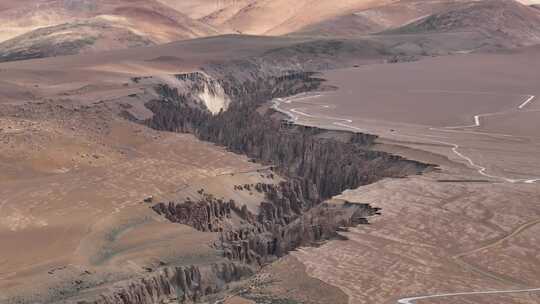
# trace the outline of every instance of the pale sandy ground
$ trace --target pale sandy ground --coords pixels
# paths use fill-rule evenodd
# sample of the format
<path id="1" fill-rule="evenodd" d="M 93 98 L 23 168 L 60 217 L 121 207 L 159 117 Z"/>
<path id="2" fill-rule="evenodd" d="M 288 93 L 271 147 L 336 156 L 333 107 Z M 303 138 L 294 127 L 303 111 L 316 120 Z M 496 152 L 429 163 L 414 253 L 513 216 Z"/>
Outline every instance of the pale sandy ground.
<path id="1" fill-rule="evenodd" d="M 342 128 L 351 119 L 358 130 L 376 134 L 393 141 L 432 144 L 428 151 L 440 153 L 458 161 L 465 160 L 448 149 L 449 143 L 460 145 L 459 151 L 472 159 L 481 166 L 487 167 L 487 172 L 493 175 L 517 179 L 540 176 L 540 163 L 531 161 L 540 159 L 540 138 L 537 132 L 537 122 L 540 118 L 540 98 L 536 97 L 523 109 L 517 108 L 532 95 L 540 96 L 537 80 L 540 75 L 540 52 L 537 47 L 514 54 L 498 55 L 467 55 L 436 58 L 413 63 L 363 66 L 359 68 L 326 73 L 330 83 L 339 86 L 341 90 L 283 105 L 284 109 L 293 110 L 297 116 L 309 123 L 313 118 L 302 114 L 302 112 L 317 117 L 318 122 Z M 482 113 L 496 113 L 480 118 L 481 127 L 454 129 L 444 129 L 450 127 L 475 125 L 473 116 Z M 320 117 L 337 117 L 343 120 L 322 119 Z"/>
<path id="2" fill-rule="evenodd" d="M 220 58 L 251 55 L 270 47 L 288 43 L 286 39 L 248 41 L 230 37 L 178 43 L 156 48 L 110 52 L 97 55 L 65 57 L 0 64 L 0 209 L 0 304 L 8 297 L 35 294 L 35 299 L 46 300 L 53 290 L 72 292 L 75 280 L 82 280 L 85 287 L 100 281 L 105 284 L 145 273 L 144 267 L 157 267 L 161 262 L 187 264 L 207 263 L 222 259 L 211 246 L 217 236 L 212 233 L 202 233 L 183 225 L 172 224 L 152 211 L 144 199 L 154 195 L 154 200 L 196 198 L 198 189 L 205 188 L 216 196 L 245 202 L 254 212 L 262 198 L 256 193 L 234 191 L 234 185 L 260 182 L 271 183 L 278 180 L 270 180 L 256 170 L 264 168 L 212 144 L 200 142 L 190 135 L 157 132 L 115 116 L 119 104 L 128 104 L 143 118 L 149 116 L 142 104 L 153 96 L 145 85 L 135 83 L 129 79 L 135 76 L 154 75 L 158 81 L 169 74 L 192 70 L 196 65 Z M 180 53 L 190 64 L 179 62 L 169 57 Z M 22 106 L 20 110 L 9 110 L 14 106 Z M 217 51 L 215 45 L 222 45 Z"/>
<path id="3" fill-rule="evenodd" d="M 284 38 L 229 36 L 223 36 L 176 42 L 159 46 L 102 52 L 94 54 L 58 57 L 5 63 L 0 63 L 0 103 L 15 102 L 20 103 L 46 97 L 58 97 L 58 94 L 84 89 L 84 93 L 100 92 L 116 89 L 125 89 L 124 84 L 129 81 L 129 77 L 151 76 L 169 76 L 175 73 L 187 72 L 195 70 L 202 65 L 211 62 L 236 59 L 261 54 L 268 49 L 282 47 L 303 41 L 303 39 L 282 37 Z"/>
<path id="4" fill-rule="evenodd" d="M 521 99 L 515 97 L 521 94 L 538 94 L 539 52 L 533 49 L 522 53 L 502 55 L 474 55 L 440 58 L 415 63 L 370 67 L 327 73 L 331 83 L 339 85 L 341 89 L 334 93 L 283 104 L 284 109 L 294 109 L 310 116 L 297 113 L 299 122 L 335 128 L 356 128 L 381 135 L 379 148 L 414 159 L 439 164 L 441 170 L 418 177 L 383 181 L 354 190 L 346 191 L 341 197 L 355 201 L 366 202 L 383 208 L 383 215 L 374 220 L 372 225 L 358 227 L 345 234 L 349 241 L 333 241 L 319 248 L 305 248 L 293 254 L 308 267 L 308 274 L 342 289 L 349 297 L 349 303 L 395 303 L 400 298 L 441 293 L 533 288 L 540 288 L 540 260 L 538 244 L 540 229 L 540 184 L 510 183 L 500 179 L 483 176 L 441 141 L 460 144 L 458 151 L 485 167 L 490 174 L 514 178 L 529 178 L 540 175 L 540 139 L 537 135 L 540 104 L 532 102 L 523 110 L 515 110 Z M 530 294 L 471 296 L 417 301 L 422 303 L 538 303 L 538 295 Z M 502 110 L 510 112 L 503 115 L 487 118 L 480 128 L 441 130 L 439 127 L 472 124 L 472 114 Z M 448 91 L 487 91 L 491 94 L 444 93 Z M 423 94 L 410 94 L 411 90 L 440 90 Z M 488 135 L 473 132 L 504 133 L 511 136 Z M 336 118 L 351 119 L 351 123 Z"/>
<path id="5" fill-rule="evenodd" d="M 253 163 L 186 135 L 157 133 L 120 119 L 111 119 L 108 107 L 116 102 L 127 102 L 131 93 L 146 94 L 143 87 L 130 83 L 129 77 L 188 71 L 205 62 L 257 54 L 271 47 L 284 46 L 294 41 L 287 38 L 266 39 L 229 37 L 180 42 L 160 47 L 109 52 L 81 57 L 76 56 L 0 64 L 0 105 L 5 106 L 31 101 L 35 104 L 19 115 L 5 115 L 0 118 L 0 288 L 0 298 L 30 290 L 45 293 L 49 287 L 78 278 L 86 269 L 93 274 L 115 273 L 121 277 L 144 272 L 143 265 L 155 265 L 160 261 L 207 262 L 218 258 L 208 245 L 215 239 L 215 235 L 196 232 L 188 227 L 167 223 L 140 202 L 149 195 L 192 195 L 203 185 L 224 196 L 234 197 L 238 193 L 231 193 L 234 184 L 261 180 Z M 439 183 L 436 179 L 483 178 L 467 167 L 442 141 L 458 142 L 470 156 L 493 172 L 519 178 L 538 173 L 535 112 L 510 113 L 487 119 L 481 131 L 513 132 L 514 138 L 429 130 L 430 124 L 438 126 L 467 123 L 467 111 L 455 111 L 455 106 L 444 109 L 453 116 L 449 119 L 426 101 L 433 94 L 451 102 L 449 95 L 426 93 L 403 99 L 413 101 L 420 99 L 421 110 L 430 115 L 419 115 L 419 121 L 403 123 L 402 116 L 384 116 L 386 120 L 374 120 L 386 106 L 365 105 L 372 112 L 366 117 L 359 106 L 348 99 L 331 98 L 316 106 L 290 104 L 309 113 L 355 118 L 352 125 L 383 136 L 381 149 L 441 165 L 444 172 L 403 180 L 389 180 L 344 194 L 355 201 L 371 202 L 384 208 L 384 215 L 371 226 L 352 230 L 349 242 L 332 242 L 320 248 L 300 251 L 297 255 L 308 267 L 309 274 L 343 289 L 353 303 L 392 303 L 398 297 L 432 292 L 537 285 L 539 266 L 532 242 L 534 225 L 500 243 L 496 242 L 523 225 L 540 218 L 536 204 L 539 200 L 538 184 L 476 183 Z M 469 84 L 503 91 L 497 99 L 465 97 L 472 102 L 479 100 L 473 110 L 507 109 L 506 96 L 510 97 L 509 107 L 516 106 L 520 100 L 514 94 L 534 94 L 537 58 L 534 52 L 509 56 L 467 57 L 461 61 L 444 58 L 417 63 L 421 72 L 397 75 L 414 64 L 390 65 L 351 78 L 373 82 L 366 88 L 352 81 L 352 89 L 362 89 L 357 95 L 387 79 L 389 88 L 399 89 L 398 80 L 410 80 L 425 74 L 422 84 L 438 84 L 435 76 L 446 77 L 436 88 L 444 88 L 448 77 L 439 70 L 459 72 L 458 63 L 474 70 L 455 76 L 459 80 L 452 89 L 465 89 Z M 334 118 L 302 121 L 336 127 Z M 514 129 L 512 120 L 520 121 L 521 128 Z M 479 77 L 474 74 L 478 69 L 485 70 Z M 537 102 L 526 109 L 537 109 Z M 475 82 L 484 77 L 486 84 Z M 179 59 L 189 63 L 178 65 Z M 339 109 L 349 109 L 345 115 Z M 419 87 L 403 85 L 407 89 Z M 471 251 L 486 246 L 482 251 Z"/>
<path id="6" fill-rule="evenodd" d="M 154 202 L 169 199 L 197 198 L 200 189 L 226 200 L 233 199 L 247 204 L 252 211 L 257 212 L 256 202 L 263 201 L 261 194 L 234 190 L 235 185 L 278 182 L 259 170 L 264 168 L 214 145 L 198 141 L 191 135 L 155 132 L 121 119 L 105 119 L 104 134 L 94 134 L 83 127 L 66 126 L 51 118 L 45 121 L 37 119 L 21 119 L 2 117 L 0 121 L 0 238 L 0 303 L 13 296 L 35 295 L 36 299 L 46 299 L 51 290 L 66 287 L 67 292 L 73 291 L 73 281 L 80 280 L 85 284 L 106 283 L 145 274 L 145 267 L 157 267 L 159 263 L 188 264 L 210 263 L 222 259 L 211 246 L 218 236 L 213 233 L 201 233 L 187 226 L 170 223 L 150 209 L 151 204 L 142 201 L 153 196 Z M 101 122 L 99 119 L 83 120 L 81 124 Z M 79 117 L 65 118 L 69 123 Z"/>
<path id="7" fill-rule="evenodd" d="M 197 141 L 192 136 L 151 132 L 127 122 L 119 120 L 110 122 L 110 133 L 101 138 L 89 136 L 87 132 L 59 126 L 52 121 L 46 123 L 27 120 L 0 118 L 1 129 L 0 140 L 4 143 L 0 150 L 2 169 L 0 175 L 0 238 L 2 242 L 0 249 L 0 302 L 3 296 L 24 294 L 29 291 L 40 292 L 73 276 L 77 277 L 86 270 L 94 274 L 112 273 L 130 275 L 144 272 L 143 267 L 156 264 L 159 260 L 173 262 L 179 258 L 184 263 L 196 263 L 219 258 L 210 246 L 217 236 L 198 232 L 188 227 L 170 223 L 155 214 L 142 200 L 150 196 L 160 199 L 163 195 L 173 196 L 183 192 L 192 197 L 196 190 L 185 192 L 189 185 L 197 189 L 212 187 L 213 179 L 224 190 L 214 192 L 225 195 L 232 192 L 234 182 L 243 183 L 259 179 L 249 177 L 258 167 L 245 159 L 208 144 Z M 237 172 L 227 184 L 219 176 Z"/>

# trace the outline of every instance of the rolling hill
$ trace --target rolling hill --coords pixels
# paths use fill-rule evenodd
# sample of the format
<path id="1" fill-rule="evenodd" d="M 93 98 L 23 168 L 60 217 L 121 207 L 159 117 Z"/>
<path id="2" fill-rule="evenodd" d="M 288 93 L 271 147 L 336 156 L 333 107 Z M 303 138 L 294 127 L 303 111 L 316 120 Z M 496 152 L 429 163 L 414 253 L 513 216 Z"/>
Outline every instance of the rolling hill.
<path id="1" fill-rule="evenodd" d="M 298 30 L 306 26 L 320 22 L 339 16 L 365 9 L 383 5 L 394 2 L 396 0 L 364 0 L 320 1 L 302 0 L 293 2 L 285 0 L 268 1 L 260 0 L 254 1 L 246 1 L 247 5 L 243 6 L 236 5 L 230 8 L 222 9 L 204 17 L 200 20 L 219 28 L 225 28 L 242 33 L 250 34 L 281 35 L 290 33 Z"/>
<path id="2" fill-rule="evenodd" d="M 466 3 L 456 8 L 427 16 L 397 29 L 384 32 L 387 34 L 423 34 L 467 32 L 477 32 L 483 34 L 488 40 L 496 40 L 501 46 L 508 47 L 514 47 L 531 45 L 540 43 L 540 15 L 535 9 L 512 0 L 491 0 Z"/>
<path id="3" fill-rule="evenodd" d="M 0 21 L 3 25 L 0 34 L 0 61 L 20 60 L 162 44 L 180 40 L 234 33 L 250 35 L 280 36 L 357 37 L 383 33 L 387 36 L 405 34 L 426 35 L 465 32 L 475 41 L 486 40 L 486 45 L 499 45 L 503 47 L 511 47 L 534 44 L 539 41 L 539 12 L 529 1 L 499 0 L 353 0 L 331 1 L 298 0 L 293 2 L 285 0 L 188 0 L 184 1 L 166 0 L 102 0 L 48 0 L 24 1 L 3 1 L 0 5 Z"/>
<path id="4" fill-rule="evenodd" d="M 350 36 L 370 34 L 399 27 L 414 21 L 420 18 L 436 13 L 459 7 L 465 3 L 470 3 L 470 0 L 403 0 L 374 7 L 335 17 L 323 21 L 308 25 L 296 31 L 294 34 L 331 36 L 335 35 L 344 36 Z"/>
<path id="5" fill-rule="evenodd" d="M 0 46 L 0 61 L 7 61 L 58 56 L 67 55 L 73 55 L 86 52 L 100 50 L 98 51 L 130 47 L 146 46 L 154 44 L 151 40 L 143 36 L 139 35 L 128 29 L 116 26 L 112 23 L 105 20 L 83 20 L 37 29 L 4 42 Z"/>
<path id="6" fill-rule="evenodd" d="M 91 50 L 95 51 L 163 43 L 185 39 L 215 35 L 220 34 L 217 30 L 205 24 L 195 20 L 159 2 L 152 0 L 137 0 L 133 1 L 115 0 L 94 1 L 86 0 L 72 0 L 68 1 L 58 0 L 49 1 L 41 0 L 27 5 L 5 4 L 4 9 L 0 11 L 0 21 L 3 25 L 0 35 L 0 57 L 22 59 L 57 55 L 74 54 Z"/>
<path id="7" fill-rule="evenodd" d="M 321 22 L 348 13 L 396 1 L 394 0 L 351 0 L 335 2 L 327 0 L 321 1 L 301 0 L 293 3 L 283 0 L 274 1 L 246 0 L 225 1 L 204 0 L 175 1 L 171 0 L 105 0 L 101 1 L 87 0 L 40 0 L 36 1 L 3 1 L 0 5 L 0 21 L 3 25 L 0 35 L 0 61 L 18 60 L 134 47 L 166 43 L 180 40 L 232 33 L 267 35 L 276 35 L 287 34 L 310 24 Z"/>

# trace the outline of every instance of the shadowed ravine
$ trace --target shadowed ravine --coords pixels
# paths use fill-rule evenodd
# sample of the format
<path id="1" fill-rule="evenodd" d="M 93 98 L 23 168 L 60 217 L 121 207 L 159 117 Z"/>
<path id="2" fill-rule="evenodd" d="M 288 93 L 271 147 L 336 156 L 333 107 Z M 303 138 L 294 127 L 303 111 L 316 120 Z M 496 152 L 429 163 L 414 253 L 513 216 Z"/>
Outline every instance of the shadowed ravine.
<path id="1" fill-rule="evenodd" d="M 404 177 L 411 174 L 419 174 L 432 166 L 370 149 L 377 136 L 341 131 L 332 131 L 289 124 L 283 115 L 273 110 L 267 102 L 272 99 L 325 88 L 323 80 L 315 77 L 313 73 L 289 72 L 276 76 L 268 76 L 240 81 L 233 78 L 210 81 L 196 73 L 176 76 L 181 81 L 190 81 L 191 91 L 184 92 L 166 85 L 160 85 L 156 88 L 162 99 L 151 101 L 146 105 L 155 115 L 144 123 L 157 130 L 192 133 L 200 139 L 224 146 L 230 151 L 245 155 L 259 163 L 272 166 L 274 172 L 287 179 L 278 185 L 257 185 L 257 191 L 263 192 L 267 200 L 261 203 L 259 214 L 253 214 L 240 202 L 225 202 L 206 194 L 201 201 L 173 201 L 156 203 L 153 209 L 171 221 L 192 226 L 198 230 L 219 232 L 221 241 L 215 245 L 228 259 L 260 268 L 300 246 L 305 246 L 321 240 L 336 237 L 338 228 L 367 223 L 368 217 L 379 213 L 379 209 L 368 204 L 324 202 L 345 190 L 372 183 L 387 177 Z M 231 101 L 227 109 L 214 115 L 203 106 L 206 101 L 200 99 L 199 89 L 217 93 L 221 88 Z M 230 219 L 239 218 L 244 224 L 238 226 L 230 224 Z"/>
<path id="2" fill-rule="evenodd" d="M 338 230 L 369 223 L 369 217 L 380 214 L 380 209 L 365 202 L 354 202 L 330 199 L 346 190 L 352 189 L 387 178 L 402 178 L 410 175 L 421 174 L 434 166 L 374 150 L 371 146 L 378 137 L 368 134 L 327 130 L 290 124 L 284 115 L 272 109 L 270 100 L 316 90 L 332 89 L 313 73 L 298 71 L 282 71 L 261 73 L 256 69 L 239 77 L 228 74 L 222 76 L 218 73 L 193 73 L 176 75 L 177 86 L 161 83 L 150 82 L 159 97 L 147 102 L 146 106 L 154 115 L 149 119 L 139 120 L 125 112 L 124 117 L 157 130 L 192 134 L 201 140 L 225 147 L 228 151 L 248 157 L 252 161 L 273 169 L 266 174 L 279 176 L 278 182 L 243 185 L 263 197 L 255 211 L 246 208 L 246 202 L 221 199 L 202 188 L 194 199 L 184 196 L 172 197 L 166 201 L 151 202 L 152 210 L 170 222 L 191 226 L 201 232 L 220 234 L 215 242 L 208 244 L 224 261 L 206 265 L 159 265 L 149 273 L 135 278 L 115 283 L 113 287 L 93 290 L 63 300 L 67 303 L 134 304 L 149 304 L 165 302 L 182 303 L 197 302 L 227 290 L 230 283 L 247 279 L 260 269 L 299 247 L 317 245 L 322 241 L 340 237 Z M 150 77 L 132 79 L 136 84 L 154 80 Z"/>

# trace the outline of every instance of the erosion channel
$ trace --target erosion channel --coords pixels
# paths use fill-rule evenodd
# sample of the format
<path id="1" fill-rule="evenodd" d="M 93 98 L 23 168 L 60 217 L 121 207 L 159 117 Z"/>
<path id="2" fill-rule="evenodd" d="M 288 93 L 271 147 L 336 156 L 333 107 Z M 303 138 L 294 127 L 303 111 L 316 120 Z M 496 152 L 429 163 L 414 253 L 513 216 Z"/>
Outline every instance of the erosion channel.
<path id="1" fill-rule="evenodd" d="M 201 188 L 198 198 L 183 198 L 174 200 L 153 202 L 151 208 L 171 222 L 188 225 L 200 231 L 219 233 L 219 240 L 211 245 L 230 262 L 202 267 L 176 267 L 164 266 L 143 279 L 136 280 L 86 303 L 123 303 L 128 304 L 158 303 L 170 300 L 181 303 L 199 300 L 205 296 L 225 289 L 228 282 L 245 278 L 299 246 L 308 246 L 338 236 L 339 229 L 368 223 L 368 218 L 381 212 L 377 207 L 364 202 L 333 201 L 332 197 L 342 192 L 386 178 L 399 178 L 428 171 L 433 166 L 371 149 L 377 136 L 366 134 L 330 130 L 294 125 L 284 115 L 270 108 L 270 100 L 309 91 L 333 89 L 314 73 L 299 71 L 282 71 L 270 74 L 254 73 L 237 77 L 216 72 L 199 72 L 175 75 L 175 84 L 156 83 L 154 87 L 158 97 L 146 103 L 146 107 L 153 112 L 153 118 L 138 120 L 126 113 L 126 117 L 157 130 L 174 132 L 191 133 L 201 140 L 223 146 L 229 151 L 247 156 L 250 160 L 271 168 L 271 175 L 280 176 L 279 182 L 237 186 L 257 192 L 264 197 L 256 211 L 248 209 L 242 201 L 224 200 Z M 137 78 L 136 82 L 154 80 Z"/>

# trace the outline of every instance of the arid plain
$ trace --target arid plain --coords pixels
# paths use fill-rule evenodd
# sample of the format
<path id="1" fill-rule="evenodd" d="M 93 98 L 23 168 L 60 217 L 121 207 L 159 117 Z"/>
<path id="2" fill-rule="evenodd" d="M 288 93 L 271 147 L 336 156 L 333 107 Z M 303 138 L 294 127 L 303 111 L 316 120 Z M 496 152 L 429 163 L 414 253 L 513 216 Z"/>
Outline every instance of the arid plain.
<path id="1" fill-rule="evenodd" d="M 317 249 L 302 249 L 293 255 L 308 267 L 308 274 L 339 287 L 350 296 L 350 303 L 395 303 L 398 299 L 411 296 L 480 291 L 537 288 L 540 283 L 537 237 L 540 228 L 539 181 L 540 139 L 537 132 L 540 117 L 537 80 L 540 50 L 533 48 L 502 55 L 460 55 L 392 65 L 373 65 L 326 73 L 325 77 L 340 88 L 334 92 L 314 93 L 284 102 L 280 106 L 301 123 L 331 128 L 350 129 L 381 135 L 377 148 L 411 158 L 440 165 L 439 170 L 420 177 L 383 181 L 343 193 L 342 198 L 369 202 L 389 211 L 373 221 L 372 226 L 356 228 L 345 234 L 350 241 L 333 241 Z M 538 295 L 532 294 L 476 295 L 421 300 L 417 303 L 537 303 Z M 475 122 L 476 115 L 480 115 L 478 127 Z"/>

